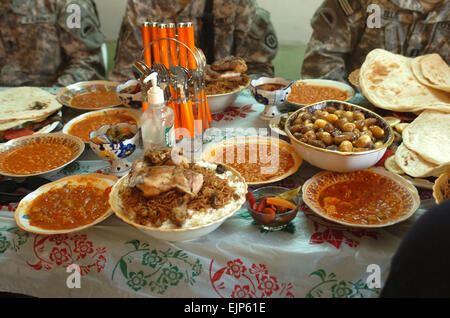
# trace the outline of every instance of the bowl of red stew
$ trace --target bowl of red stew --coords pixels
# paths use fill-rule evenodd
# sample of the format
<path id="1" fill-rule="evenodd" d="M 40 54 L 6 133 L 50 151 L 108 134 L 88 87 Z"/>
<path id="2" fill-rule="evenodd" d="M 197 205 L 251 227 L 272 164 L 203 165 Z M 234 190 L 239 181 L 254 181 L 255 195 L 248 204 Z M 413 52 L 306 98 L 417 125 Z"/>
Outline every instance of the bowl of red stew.
<path id="1" fill-rule="evenodd" d="M 256 223 L 260 225 L 262 229 L 272 231 L 282 230 L 296 217 L 302 201 L 300 196 L 297 194 L 293 195 L 289 195 L 293 190 L 287 188 L 275 186 L 267 186 L 252 191 L 248 191 L 247 196 L 247 208 L 250 214 Z"/>

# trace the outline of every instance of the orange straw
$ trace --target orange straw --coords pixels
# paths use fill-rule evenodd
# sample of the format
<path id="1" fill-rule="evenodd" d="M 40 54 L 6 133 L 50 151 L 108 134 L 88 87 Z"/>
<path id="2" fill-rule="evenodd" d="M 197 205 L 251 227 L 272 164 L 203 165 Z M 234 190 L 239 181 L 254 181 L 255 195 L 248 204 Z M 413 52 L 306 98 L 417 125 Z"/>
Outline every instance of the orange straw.
<path id="1" fill-rule="evenodd" d="M 154 63 L 161 63 L 160 57 L 159 46 L 159 42 L 157 41 L 152 44 L 153 58 Z M 158 22 L 151 22 L 150 25 L 151 42 L 152 41 L 154 41 L 158 39 Z"/>

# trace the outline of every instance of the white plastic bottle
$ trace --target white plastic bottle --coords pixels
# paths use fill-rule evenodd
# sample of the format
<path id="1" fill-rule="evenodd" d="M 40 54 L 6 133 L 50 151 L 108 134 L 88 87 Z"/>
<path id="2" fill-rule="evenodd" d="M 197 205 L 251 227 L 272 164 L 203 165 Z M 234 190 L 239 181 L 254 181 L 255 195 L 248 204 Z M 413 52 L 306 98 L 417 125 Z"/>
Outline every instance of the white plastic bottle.
<path id="1" fill-rule="evenodd" d="M 145 151 L 162 147 L 171 147 L 175 146 L 175 140 L 174 121 L 175 119 L 173 110 L 169 107 L 167 107 L 165 103 L 163 90 L 157 86 L 157 74 L 155 71 L 145 79 L 144 82 L 152 81 L 152 86 L 148 92 L 148 107 L 141 117 L 141 126 L 143 143 Z"/>

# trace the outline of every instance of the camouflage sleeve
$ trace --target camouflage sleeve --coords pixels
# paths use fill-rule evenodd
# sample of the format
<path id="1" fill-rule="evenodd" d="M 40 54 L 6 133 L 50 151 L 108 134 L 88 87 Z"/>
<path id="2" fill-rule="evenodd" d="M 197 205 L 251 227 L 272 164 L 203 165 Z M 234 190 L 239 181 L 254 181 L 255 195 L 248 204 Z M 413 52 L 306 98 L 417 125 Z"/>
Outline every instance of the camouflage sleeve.
<path id="1" fill-rule="evenodd" d="M 272 61 L 276 56 L 278 49 L 278 41 L 275 29 L 270 19 L 270 13 L 264 9 L 260 7 L 256 8 L 255 18 L 252 24 L 251 29 L 247 37 L 243 40 L 243 44 L 237 51 L 237 55 L 243 55 L 247 62 L 248 68 L 248 73 L 254 78 L 265 76 L 274 77 L 274 68 Z"/>
<path id="2" fill-rule="evenodd" d="M 108 79 L 121 82 L 131 79 L 135 79 L 132 73 L 131 65 L 135 62 L 134 61 L 139 59 L 139 56 L 142 50 L 142 39 L 141 30 L 139 27 L 140 24 L 137 17 L 137 10 L 133 2 L 134 1 L 128 1 L 127 7 L 125 13 L 117 42 L 116 52 L 114 65 L 114 69 Z"/>
<path id="3" fill-rule="evenodd" d="M 356 45 L 358 35 L 364 26 L 362 7 L 358 0 L 325 0 L 316 12 L 312 19 L 311 24 L 313 31 L 312 35 L 307 47 L 301 73 L 302 78 L 325 78 L 347 82 L 346 58 Z"/>
<path id="4" fill-rule="evenodd" d="M 67 57 L 67 66 L 62 70 L 57 80 L 57 84 L 64 86 L 77 82 L 104 78 L 105 72 L 104 66 L 102 62 L 101 45 L 106 41 L 100 30 L 100 24 L 94 4 L 91 0 L 72 0 L 66 2 L 59 14 L 58 23 L 60 30 L 60 43 Z M 80 12 L 80 19 L 77 20 L 77 13 Z"/>
<path id="5" fill-rule="evenodd" d="M 252 0 L 252 6 L 254 10 L 250 11 L 254 18 L 248 19 L 244 13 L 245 11 L 239 10 L 240 13 L 237 20 L 237 26 L 243 20 L 251 23 L 244 32 L 239 30 L 236 32 L 235 39 L 236 56 L 244 58 L 248 66 L 248 74 L 254 78 L 262 76 L 268 76 L 272 77 L 274 74 L 274 68 L 272 61 L 276 56 L 278 48 L 278 42 L 275 29 L 270 19 L 270 13 L 264 9 L 256 6 L 256 5 Z M 245 23 L 240 24 L 245 25 Z"/>
<path id="6" fill-rule="evenodd" d="M 246 61 L 248 68 L 248 73 L 251 77 L 264 76 L 273 76 L 274 70 L 272 61 L 276 54 L 278 46 L 276 34 L 273 26 L 270 20 L 270 15 L 266 10 L 257 7 L 255 0 L 234 0 L 234 6 L 229 5 L 230 2 L 217 5 L 221 1 L 217 1 L 214 9 L 215 23 L 215 29 L 220 31 L 215 33 L 215 48 L 216 52 L 215 56 L 216 60 L 224 57 L 228 55 L 234 55 L 242 58 Z"/>

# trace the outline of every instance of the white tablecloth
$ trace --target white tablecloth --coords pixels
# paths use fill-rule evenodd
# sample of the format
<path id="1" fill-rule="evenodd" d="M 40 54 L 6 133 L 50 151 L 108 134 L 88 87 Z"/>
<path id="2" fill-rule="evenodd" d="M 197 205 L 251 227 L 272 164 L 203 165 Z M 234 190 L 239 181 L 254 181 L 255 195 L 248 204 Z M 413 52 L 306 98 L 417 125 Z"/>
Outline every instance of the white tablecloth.
<path id="1" fill-rule="evenodd" d="M 27 233 L 17 228 L 13 215 L 16 204 L 2 206 L 0 210 L 0 291 L 14 292 L 41 297 L 220 297 L 228 298 L 259 297 L 377 297 L 381 290 L 367 283 L 373 272 L 372 265 L 380 270 L 381 288 L 388 274 L 391 259 L 406 232 L 422 213 L 434 204 L 430 191 L 421 190 L 422 206 L 408 221 L 390 227 L 374 230 L 356 230 L 329 222 L 315 215 L 306 205 L 286 229 L 276 232 L 268 232 L 261 229 L 255 224 L 244 207 L 213 232 L 196 240 L 172 243 L 157 240 L 124 223 L 114 216 L 84 231 L 66 235 L 46 236 Z M 213 127 L 223 128 L 236 127 L 268 128 L 268 123 L 258 118 L 264 107 L 256 103 L 248 91 L 244 91 L 233 105 L 224 113 L 214 115 Z M 56 179 L 67 175 L 103 171 L 110 164 L 106 161 L 97 160 L 88 150 L 80 159 L 52 177 Z M 304 162 L 296 174 L 277 184 L 292 188 L 298 186 L 320 170 Z M 70 279 L 72 272 L 66 272 L 69 264 L 76 264 L 81 268 L 80 288 L 71 288 Z"/>

